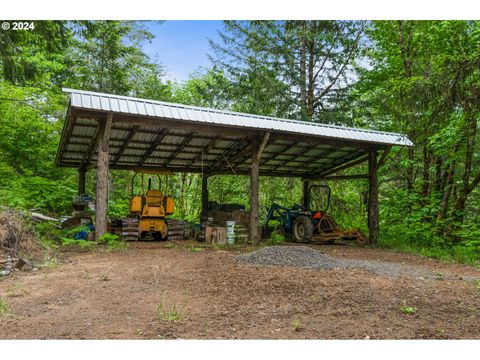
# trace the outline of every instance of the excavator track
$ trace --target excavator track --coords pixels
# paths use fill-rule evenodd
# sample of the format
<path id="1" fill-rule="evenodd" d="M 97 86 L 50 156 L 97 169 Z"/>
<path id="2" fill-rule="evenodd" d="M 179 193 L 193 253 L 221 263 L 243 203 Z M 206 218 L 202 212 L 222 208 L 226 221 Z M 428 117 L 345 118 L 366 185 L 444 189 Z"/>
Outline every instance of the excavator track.
<path id="1" fill-rule="evenodd" d="M 185 225 L 185 221 L 177 219 L 166 219 L 167 229 L 167 239 L 170 240 L 183 240 L 184 238 Z"/>
<path id="2" fill-rule="evenodd" d="M 122 232 L 121 232 L 123 240 L 128 241 L 138 241 L 140 237 L 139 228 L 139 222 L 137 218 L 124 218 L 126 219 L 122 219 Z"/>

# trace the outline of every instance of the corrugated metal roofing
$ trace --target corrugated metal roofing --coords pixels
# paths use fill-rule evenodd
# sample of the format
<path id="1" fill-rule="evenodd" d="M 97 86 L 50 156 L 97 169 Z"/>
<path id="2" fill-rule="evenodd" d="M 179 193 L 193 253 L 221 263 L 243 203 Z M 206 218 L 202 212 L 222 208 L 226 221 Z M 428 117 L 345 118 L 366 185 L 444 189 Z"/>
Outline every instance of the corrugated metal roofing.
<path id="1" fill-rule="evenodd" d="M 226 125 L 268 131 L 272 130 L 326 138 L 367 142 L 379 144 L 392 145 L 412 146 L 413 144 L 405 135 L 378 131 L 337 126 L 256 115 L 212 109 L 158 101 L 121 96 L 109 94 L 78 90 L 63 88 L 64 92 L 70 93 L 72 107 L 89 110 L 96 110 L 135 115 L 141 115 L 155 118 L 163 118 L 215 125 Z"/>
<path id="2" fill-rule="evenodd" d="M 122 169 L 154 168 L 177 172 L 198 172 L 248 174 L 250 170 L 251 154 L 251 136 L 257 133 L 271 132 L 272 136 L 262 154 L 260 165 L 261 175 L 311 177 L 321 177 L 346 163 L 365 159 L 369 148 L 384 149 L 389 145 L 413 145 L 404 135 L 369 130 L 348 128 L 211 109 L 77 90 L 63 89 L 71 95 L 70 108 L 65 123 L 56 161 L 57 165 L 68 167 L 84 167 L 96 164 L 96 136 L 98 132 L 98 117 L 103 118 L 106 112 L 114 112 L 114 121 L 109 141 L 110 167 Z"/>

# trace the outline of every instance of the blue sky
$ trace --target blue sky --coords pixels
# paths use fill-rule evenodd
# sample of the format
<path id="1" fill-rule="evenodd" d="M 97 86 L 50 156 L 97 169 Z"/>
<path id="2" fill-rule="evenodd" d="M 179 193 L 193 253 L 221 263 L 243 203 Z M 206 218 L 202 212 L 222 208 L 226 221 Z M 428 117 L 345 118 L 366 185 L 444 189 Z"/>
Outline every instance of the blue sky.
<path id="1" fill-rule="evenodd" d="M 208 38 L 218 40 L 218 30 L 223 29 L 222 21 L 194 21 L 180 20 L 178 21 L 166 21 L 160 24 L 156 22 L 147 22 L 146 25 L 149 31 L 153 33 L 155 37 L 152 42 L 144 45 L 143 49 L 148 56 L 166 67 L 167 78 L 180 81 L 187 80 L 191 73 L 203 66 L 206 67 L 211 65 L 206 54 L 210 52 Z"/>

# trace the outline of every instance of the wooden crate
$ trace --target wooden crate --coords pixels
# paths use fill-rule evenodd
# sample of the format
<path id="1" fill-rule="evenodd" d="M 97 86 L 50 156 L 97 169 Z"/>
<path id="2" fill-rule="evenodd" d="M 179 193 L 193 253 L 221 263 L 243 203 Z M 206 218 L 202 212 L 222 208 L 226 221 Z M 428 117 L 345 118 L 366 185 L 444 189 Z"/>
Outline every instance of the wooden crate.
<path id="1" fill-rule="evenodd" d="M 206 243 L 215 244 L 225 244 L 226 242 L 226 228 L 224 227 L 218 227 L 206 226 L 205 229 L 205 241 Z"/>

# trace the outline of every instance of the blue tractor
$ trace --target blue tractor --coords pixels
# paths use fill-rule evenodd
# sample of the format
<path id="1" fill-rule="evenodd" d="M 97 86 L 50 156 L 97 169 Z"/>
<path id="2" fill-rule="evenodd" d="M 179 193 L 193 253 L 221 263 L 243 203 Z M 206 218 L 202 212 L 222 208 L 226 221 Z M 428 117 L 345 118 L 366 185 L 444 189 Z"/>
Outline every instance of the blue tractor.
<path id="1" fill-rule="evenodd" d="M 352 230 L 346 231 L 341 229 L 327 212 L 330 204 L 331 192 L 331 187 L 324 185 L 311 185 L 307 191 L 303 206 L 298 204 L 289 208 L 273 203 L 268 212 L 264 228 L 264 236 L 268 237 L 273 230 L 283 235 L 286 239 L 301 243 L 329 243 L 355 241 L 359 244 L 365 244 L 367 241 L 364 235 L 358 230 Z M 315 202 L 316 209 L 312 211 L 311 202 Z M 313 198 L 313 195 L 319 195 Z"/>

